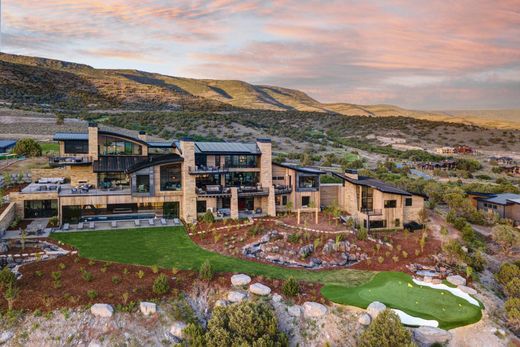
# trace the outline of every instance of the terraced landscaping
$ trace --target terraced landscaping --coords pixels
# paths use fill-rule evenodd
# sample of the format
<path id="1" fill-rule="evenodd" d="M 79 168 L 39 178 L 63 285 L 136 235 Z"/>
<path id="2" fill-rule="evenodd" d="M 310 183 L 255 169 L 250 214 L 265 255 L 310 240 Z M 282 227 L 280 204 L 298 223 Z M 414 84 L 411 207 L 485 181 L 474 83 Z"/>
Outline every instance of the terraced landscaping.
<path id="1" fill-rule="evenodd" d="M 481 318 L 481 309 L 447 292 L 417 285 L 413 283 L 410 276 L 397 272 L 386 272 L 378 273 L 367 271 L 348 269 L 316 271 L 292 269 L 244 260 L 208 251 L 200 247 L 189 238 L 183 228 L 166 227 L 140 230 L 138 229 L 58 233 L 51 235 L 55 239 L 75 246 L 83 257 L 115 262 L 150 266 L 155 264 L 167 268 L 174 267 L 183 270 L 196 270 L 208 258 L 214 269 L 220 272 L 242 272 L 254 275 L 262 275 L 270 278 L 285 279 L 291 276 L 299 280 L 323 284 L 322 295 L 333 302 L 366 308 L 369 303 L 378 300 L 393 308 L 400 309 L 412 315 L 427 319 L 436 319 L 442 328 L 452 328 L 476 322 Z"/>

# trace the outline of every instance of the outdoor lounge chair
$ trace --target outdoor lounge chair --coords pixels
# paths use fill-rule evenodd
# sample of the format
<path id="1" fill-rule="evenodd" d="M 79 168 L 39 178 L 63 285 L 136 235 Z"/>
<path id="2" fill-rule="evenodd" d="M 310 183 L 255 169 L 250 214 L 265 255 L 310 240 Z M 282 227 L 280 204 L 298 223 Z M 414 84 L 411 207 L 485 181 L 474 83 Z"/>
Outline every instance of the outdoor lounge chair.
<path id="1" fill-rule="evenodd" d="M 82 222 L 78 223 L 77 228 L 78 230 L 82 230 L 84 228 L 84 224 L 85 223 Z"/>
<path id="2" fill-rule="evenodd" d="M 111 224 L 112 229 L 113 228 L 117 228 L 117 221 L 112 221 Z"/>
<path id="3" fill-rule="evenodd" d="M 94 222 L 90 222 L 89 224 L 89 228 L 91 229 L 95 229 L 95 223 Z"/>
<path id="4" fill-rule="evenodd" d="M 181 223 L 180 219 L 176 218 L 174 218 L 173 221 L 175 225 L 180 225 Z"/>
<path id="5" fill-rule="evenodd" d="M 134 223 L 136 227 L 140 226 L 140 220 L 139 219 L 135 219 L 134 222 Z"/>
<path id="6" fill-rule="evenodd" d="M 70 227 L 69 223 L 65 223 L 62 228 L 63 231 L 68 231 Z"/>
<path id="7" fill-rule="evenodd" d="M 167 225 L 167 222 L 165 218 L 162 218 L 160 219 L 161 225 Z"/>
<path id="8" fill-rule="evenodd" d="M 155 224 L 155 222 L 153 218 L 150 218 L 148 221 L 148 222 L 150 226 L 154 226 Z"/>

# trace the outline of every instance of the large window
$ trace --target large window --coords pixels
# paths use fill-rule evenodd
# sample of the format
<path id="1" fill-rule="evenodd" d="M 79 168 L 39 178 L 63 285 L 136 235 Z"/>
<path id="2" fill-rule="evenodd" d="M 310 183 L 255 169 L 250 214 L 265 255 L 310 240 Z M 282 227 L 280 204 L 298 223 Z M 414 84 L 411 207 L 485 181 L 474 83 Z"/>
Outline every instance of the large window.
<path id="1" fill-rule="evenodd" d="M 84 140 L 72 140 L 70 141 L 65 141 L 64 144 L 64 152 L 67 154 L 87 154 L 88 152 L 88 141 Z"/>
<path id="2" fill-rule="evenodd" d="M 168 219 L 175 218 L 179 218 L 179 210 L 180 210 L 179 206 L 179 202 L 165 202 L 163 205 L 163 214 L 164 218 L 170 218 Z"/>
<path id="3" fill-rule="evenodd" d="M 110 190 L 130 188 L 130 181 L 128 176 L 123 173 L 115 172 L 113 173 L 98 173 L 98 187 L 101 189 L 106 189 Z"/>
<path id="4" fill-rule="evenodd" d="M 309 207 L 310 203 L 310 197 L 308 196 L 303 196 L 301 199 L 302 207 Z"/>
<path id="5" fill-rule="evenodd" d="M 162 191 L 177 191 L 181 189 L 181 168 L 180 164 L 171 164 L 169 165 L 165 165 L 160 167 L 160 187 Z"/>
<path id="6" fill-rule="evenodd" d="M 259 181 L 259 173 L 255 172 L 232 172 L 234 173 L 229 173 L 225 175 L 225 185 L 228 187 L 251 186 L 256 186 Z"/>
<path id="7" fill-rule="evenodd" d="M 219 174 L 206 174 L 202 175 L 198 175 L 196 178 L 196 187 L 205 189 L 207 185 L 220 185 L 221 183 Z"/>
<path id="8" fill-rule="evenodd" d="M 150 191 L 150 176 L 148 175 L 136 175 L 136 183 L 135 192 L 140 193 L 149 193 Z"/>
<path id="9" fill-rule="evenodd" d="M 405 201 L 405 206 L 407 206 L 408 207 L 413 205 L 413 199 L 411 198 L 406 198 Z"/>
<path id="10" fill-rule="evenodd" d="M 397 207 L 397 203 L 396 200 L 385 200 L 384 205 L 385 208 L 395 208 Z"/>
<path id="11" fill-rule="evenodd" d="M 200 200 L 196 202 L 197 213 L 202 214 L 202 213 L 206 213 L 207 209 L 207 202 L 204 200 Z"/>
<path id="12" fill-rule="evenodd" d="M 58 205 L 57 200 L 24 200 L 24 218 L 33 218 L 52 217 L 58 215 Z"/>
<path id="13" fill-rule="evenodd" d="M 361 197 L 361 210 L 364 211 L 372 211 L 373 209 L 373 189 L 369 187 L 362 186 Z"/>
<path id="14" fill-rule="evenodd" d="M 252 155 L 229 155 L 225 156 L 225 166 L 231 168 L 253 168 L 258 166 L 258 156 Z"/>
<path id="15" fill-rule="evenodd" d="M 301 174 L 297 176 L 298 182 L 298 188 L 303 189 L 315 189 L 319 188 L 319 176 L 317 175 L 301 175 Z"/>
<path id="16" fill-rule="evenodd" d="M 99 142 L 99 155 L 132 155 L 136 156 L 138 155 L 142 155 L 142 146 L 136 143 L 120 138 L 114 136 L 104 135 L 100 135 L 98 140 Z"/>

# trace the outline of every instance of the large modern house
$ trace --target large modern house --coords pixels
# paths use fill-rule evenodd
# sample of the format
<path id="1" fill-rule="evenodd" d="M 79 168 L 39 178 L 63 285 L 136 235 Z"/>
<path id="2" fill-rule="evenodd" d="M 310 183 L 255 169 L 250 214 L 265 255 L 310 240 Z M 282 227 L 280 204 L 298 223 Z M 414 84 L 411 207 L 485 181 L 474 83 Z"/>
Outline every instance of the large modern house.
<path id="1" fill-rule="evenodd" d="M 33 218 L 58 216 L 60 223 L 76 224 L 82 222 L 161 218 L 172 219 L 177 218 L 192 222 L 209 210 L 218 218 L 234 218 L 264 216 L 275 216 L 277 212 L 291 210 L 314 211 L 334 201 L 360 223 L 369 221 L 371 228 L 401 228 L 405 222 L 416 219 L 417 213 L 423 206 L 423 198 L 368 178 L 358 177 L 356 173 L 335 174 L 344 180 L 344 184 L 334 186 L 320 185 L 320 177 L 324 172 L 316 169 L 272 162 L 271 140 L 258 138 L 254 143 L 200 142 L 186 138 L 179 141 L 149 141 L 144 131 L 136 137 L 104 130 L 91 122 L 86 133 L 56 133 L 53 139 L 60 144 L 59 156 L 49 158 L 49 168 L 32 170 L 33 183 L 17 193 L 11 193 L 10 200 L 16 204 L 16 214 L 24 218 Z"/>
<path id="2" fill-rule="evenodd" d="M 510 219 L 516 223 L 520 223 L 520 195 L 518 194 L 507 193 L 497 194 L 473 192 L 469 192 L 468 197 L 474 206 L 479 210 L 489 213 L 497 214 L 501 218 Z"/>

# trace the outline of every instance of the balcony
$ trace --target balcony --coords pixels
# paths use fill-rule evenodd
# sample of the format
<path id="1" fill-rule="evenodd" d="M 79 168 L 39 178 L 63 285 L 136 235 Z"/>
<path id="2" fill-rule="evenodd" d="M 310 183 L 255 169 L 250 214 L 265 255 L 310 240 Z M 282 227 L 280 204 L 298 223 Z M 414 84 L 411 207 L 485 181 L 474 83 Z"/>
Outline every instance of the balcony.
<path id="1" fill-rule="evenodd" d="M 191 175 L 204 174 L 214 174 L 225 173 L 229 172 L 229 169 L 224 167 L 218 166 L 206 166 L 198 165 L 200 166 L 191 167 L 190 166 L 188 170 Z"/>
<path id="2" fill-rule="evenodd" d="M 71 186 L 70 184 L 65 184 L 67 185 L 62 185 L 61 189 L 59 193 L 60 196 L 98 196 L 121 195 L 130 195 L 132 190 L 128 187 L 124 187 L 124 186 L 105 189 L 95 189 L 92 185 L 86 184 L 81 185 L 76 187 Z"/>
<path id="3" fill-rule="evenodd" d="M 292 192 L 292 188 L 291 186 L 281 185 L 274 185 L 275 193 L 275 194 L 280 195 L 285 194 L 289 194 Z"/>
<path id="4" fill-rule="evenodd" d="M 204 196 L 223 197 L 231 196 L 231 187 L 223 187 L 219 185 L 208 185 L 203 188 L 196 187 L 196 194 L 200 196 Z M 264 196 L 269 195 L 269 188 L 258 186 L 242 186 L 238 188 L 238 197 L 257 196 Z"/>
<path id="5" fill-rule="evenodd" d="M 58 156 L 54 157 L 49 157 L 49 166 L 54 167 L 66 166 L 73 165 L 88 165 L 92 163 L 92 158 L 87 156 Z"/>
<path id="6" fill-rule="evenodd" d="M 383 214 L 383 213 L 382 209 L 361 209 L 360 212 L 361 212 L 368 216 L 382 216 Z"/>

